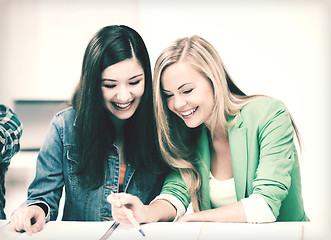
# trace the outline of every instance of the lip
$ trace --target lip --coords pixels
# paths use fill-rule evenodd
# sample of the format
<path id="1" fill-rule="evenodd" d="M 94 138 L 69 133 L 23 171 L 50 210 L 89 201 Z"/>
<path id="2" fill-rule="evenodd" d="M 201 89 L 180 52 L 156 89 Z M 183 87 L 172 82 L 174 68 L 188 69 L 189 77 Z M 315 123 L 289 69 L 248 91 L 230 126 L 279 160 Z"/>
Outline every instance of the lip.
<path id="1" fill-rule="evenodd" d="M 179 112 L 182 117 L 182 118 L 186 119 L 191 118 L 195 114 L 199 107 L 196 107 L 188 110 L 182 111 Z"/>
<path id="2" fill-rule="evenodd" d="M 134 101 L 133 99 L 132 101 L 124 103 L 112 102 L 112 104 L 116 110 L 117 109 L 119 111 L 126 111 L 130 109 Z"/>

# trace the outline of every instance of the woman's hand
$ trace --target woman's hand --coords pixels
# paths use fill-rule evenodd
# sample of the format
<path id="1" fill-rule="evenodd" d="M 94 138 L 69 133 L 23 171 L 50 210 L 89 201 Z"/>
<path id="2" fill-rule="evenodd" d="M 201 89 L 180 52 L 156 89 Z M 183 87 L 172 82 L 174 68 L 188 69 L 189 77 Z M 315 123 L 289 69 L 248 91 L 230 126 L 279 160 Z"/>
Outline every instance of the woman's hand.
<path id="1" fill-rule="evenodd" d="M 11 228 L 17 231 L 25 231 L 28 235 L 32 235 L 34 233 L 38 232 L 42 229 L 45 224 L 46 220 L 45 213 L 42 208 L 36 205 L 30 205 L 32 206 L 27 206 L 19 208 L 12 216 L 10 220 Z"/>
<path id="2" fill-rule="evenodd" d="M 147 214 L 148 206 L 144 205 L 139 198 L 130 194 L 124 193 L 112 193 L 114 194 L 110 194 L 107 198 L 107 201 L 112 204 L 112 214 L 113 218 L 116 222 L 123 223 L 130 223 L 130 222 L 127 216 L 123 210 L 123 207 L 126 207 L 130 212 L 131 210 L 134 217 L 137 221 L 139 223 L 146 223 L 147 221 Z"/>

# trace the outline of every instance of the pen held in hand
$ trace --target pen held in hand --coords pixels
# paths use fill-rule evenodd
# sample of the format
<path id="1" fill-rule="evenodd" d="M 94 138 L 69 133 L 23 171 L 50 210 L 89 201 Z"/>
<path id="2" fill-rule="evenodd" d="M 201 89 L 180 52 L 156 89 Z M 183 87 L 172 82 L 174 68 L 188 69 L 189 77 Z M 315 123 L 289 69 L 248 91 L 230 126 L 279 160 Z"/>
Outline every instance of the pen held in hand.
<path id="1" fill-rule="evenodd" d="M 141 236 L 145 236 L 145 234 L 141 228 L 139 224 L 134 217 L 132 213 L 128 208 L 123 205 L 121 207 L 127 217 L 133 226 L 139 229 L 139 232 L 143 235 Z M 113 194 L 112 190 L 111 193 L 112 194 Z"/>
<path id="2" fill-rule="evenodd" d="M 123 205 L 122 204 L 122 208 L 124 212 L 133 226 L 139 229 L 139 231 L 144 237 L 145 235 L 145 234 L 142 229 L 141 229 L 139 224 L 135 219 L 133 216 L 132 212 L 126 207 Z"/>

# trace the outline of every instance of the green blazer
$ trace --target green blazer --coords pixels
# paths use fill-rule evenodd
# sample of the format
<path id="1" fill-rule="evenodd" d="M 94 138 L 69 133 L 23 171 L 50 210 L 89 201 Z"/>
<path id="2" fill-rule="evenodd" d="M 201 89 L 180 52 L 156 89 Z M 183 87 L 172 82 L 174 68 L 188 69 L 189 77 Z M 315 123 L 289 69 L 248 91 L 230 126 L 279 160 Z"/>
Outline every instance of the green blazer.
<path id="1" fill-rule="evenodd" d="M 236 117 L 234 125 L 228 129 L 234 179 L 235 181 L 236 195 L 238 201 L 254 193 L 259 194 L 264 198 L 274 215 L 277 221 L 307 221 L 309 220 L 304 211 L 303 202 L 301 192 L 301 180 L 299 164 L 297 153 L 293 140 L 294 134 L 294 130 L 288 110 L 282 102 L 271 98 L 261 98 L 248 103 L 240 112 Z M 209 190 L 210 160 L 209 139 L 205 130 L 199 140 L 199 152 L 200 160 L 198 168 L 201 175 L 202 185 L 202 210 L 211 209 Z M 170 194 L 176 197 L 187 207 L 190 202 L 189 194 L 183 181 L 179 173 L 175 171 L 168 176 L 164 184 L 161 194 Z M 234 119 L 227 119 L 230 122 Z"/>

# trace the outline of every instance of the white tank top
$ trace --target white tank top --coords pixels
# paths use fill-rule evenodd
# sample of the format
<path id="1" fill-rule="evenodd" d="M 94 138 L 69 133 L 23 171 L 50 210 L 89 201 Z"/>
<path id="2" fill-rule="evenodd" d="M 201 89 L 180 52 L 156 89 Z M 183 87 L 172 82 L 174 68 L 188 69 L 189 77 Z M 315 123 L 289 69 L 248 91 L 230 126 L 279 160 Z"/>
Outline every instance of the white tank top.
<path id="1" fill-rule="evenodd" d="M 212 208 L 216 208 L 220 207 L 237 202 L 235 187 L 234 178 L 227 179 L 227 180 L 216 180 L 210 171 L 210 181 L 209 185 L 210 191 L 210 197 Z"/>

